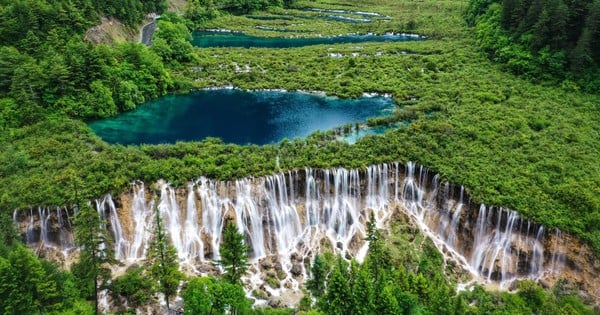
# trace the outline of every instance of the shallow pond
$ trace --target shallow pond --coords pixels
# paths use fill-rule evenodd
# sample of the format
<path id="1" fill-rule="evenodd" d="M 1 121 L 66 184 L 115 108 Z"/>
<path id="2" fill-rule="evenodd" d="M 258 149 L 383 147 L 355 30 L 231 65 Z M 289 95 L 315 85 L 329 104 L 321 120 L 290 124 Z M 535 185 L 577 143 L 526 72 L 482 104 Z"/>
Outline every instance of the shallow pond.
<path id="1" fill-rule="evenodd" d="M 305 137 L 316 130 L 327 130 L 349 123 L 364 122 L 367 117 L 382 116 L 390 113 L 394 106 L 391 98 L 378 96 L 355 99 L 341 99 L 300 92 L 260 91 L 250 92 L 231 89 L 197 91 L 187 95 L 171 95 L 140 106 L 135 110 L 112 118 L 95 121 L 89 124 L 96 134 L 109 143 L 132 144 L 148 144 L 171 143 L 178 141 L 198 141 L 208 137 L 219 137 L 226 143 L 245 144 L 264 144 L 275 143 L 285 138 Z"/>

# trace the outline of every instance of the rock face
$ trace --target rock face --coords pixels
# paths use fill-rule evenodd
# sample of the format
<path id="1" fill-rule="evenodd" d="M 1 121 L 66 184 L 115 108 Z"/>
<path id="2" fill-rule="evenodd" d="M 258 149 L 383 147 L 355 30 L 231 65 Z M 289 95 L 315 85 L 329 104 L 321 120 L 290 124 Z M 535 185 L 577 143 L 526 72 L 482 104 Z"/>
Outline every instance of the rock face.
<path id="1" fill-rule="evenodd" d="M 86 33 L 84 39 L 95 44 L 106 44 L 129 41 L 136 41 L 139 35 L 137 31 L 125 25 L 117 19 L 110 17 L 102 17 L 101 23 L 89 29 Z"/>
<path id="2" fill-rule="evenodd" d="M 175 188 L 164 182 L 157 182 L 153 191 L 141 183 L 134 183 L 131 190 L 116 198 L 106 196 L 96 201 L 95 206 L 106 220 L 114 238 L 116 258 L 127 264 L 138 263 L 144 260 L 151 235 L 155 206 L 161 215 L 182 266 L 189 273 L 216 273 L 210 261 L 218 259 L 222 230 L 227 221 L 234 221 L 250 246 L 251 269 L 247 280 L 249 292 L 261 292 L 261 296 L 277 297 L 287 290 L 297 290 L 299 283 L 306 279 L 306 268 L 315 253 L 326 248 L 349 258 L 363 259 L 368 247 L 365 241 L 367 220 L 372 212 L 375 216 L 377 226 L 384 229 L 394 212 L 401 212 L 432 240 L 448 261 L 469 272 L 480 282 L 497 284 L 500 288 L 509 289 L 516 279 L 537 279 L 548 285 L 563 277 L 593 300 L 600 300 L 600 263 L 588 248 L 577 239 L 556 229 L 548 230 L 543 226 L 521 218 L 515 211 L 471 203 L 463 188 L 439 182 L 439 176 L 432 174 L 425 168 L 409 163 L 405 166 L 395 163 L 370 166 L 363 170 L 334 169 L 318 170 L 309 168 L 257 178 L 248 178 L 225 182 L 202 178 L 183 187 Z M 28 244 L 43 253 L 58 252 L 67 256 L 74 251 L 70 221 L 71 212 L 63 208 L 40 208 L 15 213 L 14 218 L 18 223 Z"/>

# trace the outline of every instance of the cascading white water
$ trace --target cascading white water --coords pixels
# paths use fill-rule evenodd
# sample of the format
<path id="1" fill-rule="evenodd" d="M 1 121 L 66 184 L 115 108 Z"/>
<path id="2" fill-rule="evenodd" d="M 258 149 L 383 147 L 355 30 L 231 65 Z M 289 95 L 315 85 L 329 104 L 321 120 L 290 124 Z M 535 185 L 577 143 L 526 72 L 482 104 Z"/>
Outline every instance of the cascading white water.
<path id="1" fill-rule="evenodd" d="M 230 206 L 230 202 L 227 196 L 220 197 L 217 192 L 220 185 L 226 185 L 221 183 L 218 184 L 205 178 L 201 178 L 198 187 L 202 208 L 202 230 L 210 237 L 211 241 L 212 258 L 216 260 L 220 259 L 219 250 L 219 246 L 221 238 L 221 234 L 224 224 L 225 214 Z"/>
<path id="2" fill-rule="evenodd" d="M 556 229 L 552 254 L 551 262 L 551 266 L 550 270 L 555 273 L 560 273 L 565 263 L 566 255 L 564 251 L 561 247 L 564 246 L 564 240 L 562 237 L 562 233 L 560 229 Z"/>
<path id="3" fill-rule="evenodd" d="M 40 226 L 41 232 L 40 231 L 41 240 L 40 240 L 43 245 L 43 246 L 50 247 L 54 247 L 49 240 L 48 229 L 50 214 L 50 209 L 48 208 L 40 208 L 42 207 L 38 208 L 38 214 L 40 222 Z"/>
<path id="4" fill-rule="evenodd" d="M 178 258 L 183 260 L 188 257 L 182 238 L 182 233 L 184 230 L 180 217 L 181 217 L 175 194 L 175 190 L 166 183 L 162 183 L 160 189 L 161 193 L 160 202 L 158 206 L 159 214 L 163 220 L 163 226 L 170 236 L 171 241 L 176 250 L 177 250 Z"/>
<path id="5" fill-rule="evenodd" d="M 291 252 L 301 233 L 301 225 L 299 216 L 294 203 L 293 196 L 288 196 L 289 192 L 293 191 L 293 185 L 288 188 L 284 174 L 279 174 L 272 176 L 266 176 L 263 188 L 263 193 L 266 199 L 266 204 L 269 214 L 270 223 L 271 223 L 270 235 L 274 241 L 276 253 L 285 255 Z"/>
<path id="6" fill-rule="evenodd" d="M 34 217 L 33 213 L 33 209 L 29 208 L 29 221 L 27 225 L 26 232 L 26 243 L 29 244 L 33 244 L 35 241 L 34 236 L 35 238 L 35 231 L 34 233 L 35 225 Z"/>
<path id="7" fill-rule="evenodd" d="M 112 232 L 115 249 L 114 250 L 115 259 L 120 260 L 124 260 L 128 258 L 129 248 L 129 243 L 128 238 L 126 238 L 118 215 L 117 210 L 111 195 L 108 195 L 103 198 L 96 201 L 96 207 L 101 219 L 105 224 L 108 223 Z"/>
<path id="8" fill-rule="evenodd" d="M 241 233 L 246 233 L 249 237 L 253 253 L 250 258 L 255 261 L 266 256 L 265 239 L 264 235 L 263 216 L 258 205 L 254 201 L 252 197 L 252 183 L 247 179 L 236 180 L 236 203 L 235 208 L 237 225 Z"/>
<path id="9" fill-rule="evenodd" d="M 204 260 L 204 246 L 202 240 L 201 241 L 200 227 L 198 223 L 198 214 L 195 201 L 195 194 L 192 183 L 188 187 L 188 192 L 186 212 L 186 217 L 184 229 L 183 242 L 184 247 L 183 251 L 187 259 L 195 259 Z"/>
<path id="10" fill-rule="evenodd" d="M 555 233 L 552 253 L 544 254 L 545 227 L 520 218 L 515 211 L 483 205 L 472 208 L 464 199 L 464 189 L 440 182 L 439 175 L 431 176 L 428 170 L 409 161 L 403 171 L 399 163 L 368 166 L 365 170 L 339 168 L 322 170 L 306 169 L 257 178 L 245 178 L 230 182 L 220 182 L 202 178 L 188 185 L 184 194 L 164 182 L 159 184 L 160 192 L 158 207 L 165 228 L 182 264 L 195 264 L 202 261 L 219 259 L 219 249 L 222 231 L 227 220 L 233 220 L 251 248 L 250 261 L 258 266 L 260 260 L 271 255 L 278 256 L 284 272 L 288 273 L 286 280 L 296 281 L 289 275 L 295 267 L 294 276 L 305 277 L 304 262 L 328 242 L 332 251 L 362 260 L 368 248 L 365 225 L 371 212 L 375 215 L 377 226 L 384 229 L 395 208 L 403 209 L 444 254 L 484 281 L 498 281 L 502 287 L 515 278 L 538 278 L 545 272 L 558 272 L 564 264 L 565 256 L 560 230 Z M 145 259 L 154 219 L 154 201 L 146 197 L 146 188 L 143 183 L 133 183 L 133 209 L 117 211 L 110 195 L 96 201 L 96 207 L 107 221 L 115 239 L 115 252 L 118 259 L 134 262 Z M 51 245 L 48 228 L 52 219 L 49 210 L 40 208 L 37 215 L 40 242 L 47 246 Z M 32 209 L 26 229 L 27 242 L 34 242 L 36 223 Z M 61 210 L 56 210 L 60 229 L 71 229 Z M 124 229 L 120 220 L 126 214 L 129 225 Z M 63 247 L 72 240 L 56 244 Z M 20 216 L 15 213 L 13 217 L 17 221 Z"/>
<path id="11" fill-rule="evenodd" d="M 132 240 L 130 250 L 127 257 L 127 261 L 136 261 L 145 259 L 147 254 L 147 247 L 146 245 L 151 237 L 152 227 L 152 223 L 154 212 L 155 202 L 154 198 L 148 205 L 146 198 L 144 183 L 135 183 L 132 185 L 133 191 L 132 218 L 134 227 Z"/>

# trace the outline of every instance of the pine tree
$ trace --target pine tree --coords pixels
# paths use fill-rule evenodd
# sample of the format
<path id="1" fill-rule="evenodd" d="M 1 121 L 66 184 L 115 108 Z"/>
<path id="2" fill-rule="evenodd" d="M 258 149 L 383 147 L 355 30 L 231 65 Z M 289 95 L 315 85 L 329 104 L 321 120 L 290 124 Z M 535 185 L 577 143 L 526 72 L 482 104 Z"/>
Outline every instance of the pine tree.
<path id="1" fill-rule="evenodd" d="M 99 214 L 92 206 L 86 204 L 81 206 L 75 215 L 74 223 L 75 243 L 81 248 L 79 261 L 73 267 L 73 273 L 79 278 L 83 285 L 87 288 L 92 284 L 91 293 L 93 296 L 95 308 L 95 313 L 98 314 L 98 293 L 99 285 L 103 284 L 110 279 L 111 272 L 108 266 L 116 262 L 113 257 L 114 254 L 110 245 L 110 241 L 106 227 L 106 223 L 102 221 Z"/>
<path id="2" fill-rule="evenodd" d="M 368 263 L 363 263 L 365 264 L 360 265 L 356 273 L 354 281 L 352 287 L 352 292 L 354 300 L 355 309 L 354 310 L 354 314 L 361 315 L 375 314 L 374 298 L 375 294 L 372 277 Z"/>
<path id="3" fill-rule="evenodd" d="M 395 315 L 401 313 L 401 309 L 396 299 L 393 294 L 393 287 L 390 285 L 386 285 L 383 289 L 381 293 L 379 294 L 377 304 L 377 314 L 382 315 Z"/>
<path id="4" fill-rule="evenodd" d="M 315 298 L 320 298 L 323 294 L 326 288 L 325 282 L 329 269 L 324 259 L 317 253 L 314 258 L 313 263 L 311 267 L 311 279 L 308 280 L 306 286 Z"/>
<path id="5" fill-rule="evenodd" d="M 217 264 L 222 266 L 225 270 L 225 274 L 224 276 L 226 280 L 233 284 L 241 284 L 241 278 L 247 271 L 249 264 L 247 263 L 248 257 L 248 247 L 244 242 L 244 238 L 243 234 L 238 233 L 238 229 L 234 223 L 230 221 L 226 226 L 224 230 L 223 241 L 220 248 L 221 259 L 217 261 Z"/>
<path id="6" fill-rule="evenodd" d="M 20 244 L 15 246 L 6 259 L 0 256 L 0 309 L 3 314 L 44 314 L 50 311 L 59 309 L 62 306 L 61 301 L 61 297 L 57 288 L 57 284 L 51 276 L 44 269 L 42 263 L 29 249 Z"/>
<path id="7" fill-rule="evenodd" d="M 166 304 L 168 311 L 170 308 L 169 298 L 176 294 L 180 282 L 183 278 L 183 274 L 179 270 L 176 250 L 174 246 L 168 243 L 168 237 L 162 225 L 162 220 L 157 206 L 155 209 L 156 215 L 155 224 L 154 237 L 150 244 L 149 254 L 148 258 L 151 263 L 149 271 L 154 282 L 156 283 L 158 291 L 164 294 Z"/>
<path id="8" fill-rule="evenodd" d="M 376 226 L 376 222 L 375 217 L 373 212 L 371 212 L 369 221 L 367 223 L 367 237 L 364 239 L 369 242 L 368 256 L 367 256 L 374 280 L 380 277 L 382 269 L 388 268 L 390 260 L 389 253 L 384 250 L 383 245 L 383 241 L 380 232 Z"/>
<path id="9" fill-rule="evenodd" d="M 328 279 L 327 288 L 325 293 L 319 301 L 319 308 L 327 314 L 338 315 L 352 314 L 352 304 L 353 306 L 351 289 L 348 284 L 347 265 L 339 256 L 338 258 L 338 262 L 332 271 Z"/>
<path id="10" fill-rule="evenodd" d="M 17 243 L 19 239 L 19 235 L 16 227 L 14 223 L 10 217 L 5 211 L 0 214 L 0 246 L 11 246 Z"/>

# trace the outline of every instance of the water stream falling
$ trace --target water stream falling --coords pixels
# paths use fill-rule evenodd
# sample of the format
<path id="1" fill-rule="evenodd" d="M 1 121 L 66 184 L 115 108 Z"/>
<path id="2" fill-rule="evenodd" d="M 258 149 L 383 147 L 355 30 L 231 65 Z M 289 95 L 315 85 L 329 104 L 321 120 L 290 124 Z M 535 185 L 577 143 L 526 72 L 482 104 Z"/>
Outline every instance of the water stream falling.
<path id="1" fill-rule="evenodd" d="M 567 249 L 560 229 L 547 231 L 543 226 L 521 218 L 517 212 L 505 208 L 471 204 L 463 188 L 440 182 L 438 175 L 431 174 L 428 169 L 410 163 L 403 165 L 398 163 L 374 165 L 362 170 L 338 168 L 320 170 L 308 168 L 256 178 L 247 178 L 224 182 L 201 178 L 182 188 L 175 188 L 165 182 L 156 183 L 158 196 L 153 196 L 143 182 L 132 183 L 129 204 L 108 195 L 95 201 L 95 206 L 105 220 L 114 240 L 116 258 L 126 263 L 143 262 L 152 233 L 155 205 L 182 265 L 192 266 L 218 259 L 222 231 L 226 222 L 234 221 L 250 248 L 250 261 L 254 266 L 247 279 L 255 286 L 261 283 L 261 261 L 274 256 L 287 276 L 281 281 L 293 289 L 306 278 L 305 264 L 323 247 L 328 247 L 336 253 L 362 260 L 367 251 L 366 223 L 373 212 L 378 227 L 385 229 L 394 211 L 404 211 L 434 243 L 447 259 L 451 259 L 483 282 L 497 283 L 503 288 L 516 278 L 538 278 L 545 274 L 559 272 L 564 268 Z M 32 246 L 64 250 L 74 248 L 71 230 L 71 217 L 66 208 L 40 208 L 14 212 L 13 219 L 20 224 L 24 239 Z"/>

